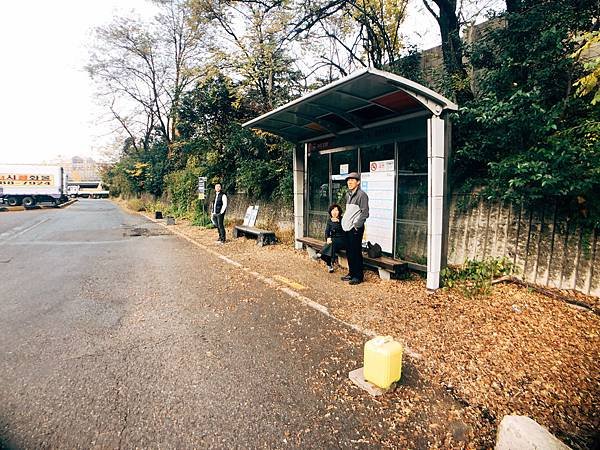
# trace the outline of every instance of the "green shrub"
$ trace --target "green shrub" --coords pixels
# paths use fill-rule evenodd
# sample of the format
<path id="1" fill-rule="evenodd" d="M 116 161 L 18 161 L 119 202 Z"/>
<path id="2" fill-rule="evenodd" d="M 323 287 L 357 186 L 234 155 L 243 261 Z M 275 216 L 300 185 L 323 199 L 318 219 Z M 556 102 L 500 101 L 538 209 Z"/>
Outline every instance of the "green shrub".
<path id="1" fill-rule="evenodd" d="M 461 267 L 447 267 L 442 272 L 442 280 L 445 287 L 452 288 L 459 288 L 469 298 L 481 295 L 486 295 L 490 293 L 492 280 L 497 277 L 509 275 L 514 273 L 514 264 L 506 258 L 487 258 L 481 261 L 473 260 L 467 260 Z"/>
<path id="2" fill-rule="evenodd" d="M 250 198 L 255 198 L 268 199 L 278 186 L 280 178 L 279 168 L 275 162 L 267 160 L 251 159 L 253 160 L 244 160 L 240 161 L 237 169 L 236 184 L 237 188 L 246 191 Z"/>
<path id="3" fill-rule="evenodd" d="M 282 201 L 291 203 L 293 200 L 293 171 L 287 171 L 282 173 L 279 181 L 279 185 L 273 193 L 271 197 L 273 199 L 277 199 Z"/>
<path id="4" fill-rule="evenodd" d="M 160 200 L 153 200 L 149 201 L 145 201 L 145 211 L 153 213 L 157 211 L 163 211 L 163 212 L 168 210 L 168 205 L 163 202 Z"/>
<path id="5" fill-rule="evenodd" d="M 195 159 L 190 158 L 187 165 L 184 169 L 170 173 L 165 178 L 165 186 L 169 201 L 168 213 L 174 217 L 192 219 L 194 215 L 194 209 L 198 200 L 197 198 L 198 176 L 200 176 L 200 170 L 196 165 Z"/>
<path id="6" fill-rule="evenodd" d="M 204 209 L 201 201 L 196 201 L 194 206 L 192 215 L 191 219 L 191 223 L 196 226 L 207 227 L 209 228 L 213 226 L 210 213 Z"/>
<path id="7" fill-rule="evenodd" d="M 146 211 L 144 203 L 140 198 L 132 198 L 128 200 L 127 201 L 127 207 L 132 210 L 137 212 Z"/>

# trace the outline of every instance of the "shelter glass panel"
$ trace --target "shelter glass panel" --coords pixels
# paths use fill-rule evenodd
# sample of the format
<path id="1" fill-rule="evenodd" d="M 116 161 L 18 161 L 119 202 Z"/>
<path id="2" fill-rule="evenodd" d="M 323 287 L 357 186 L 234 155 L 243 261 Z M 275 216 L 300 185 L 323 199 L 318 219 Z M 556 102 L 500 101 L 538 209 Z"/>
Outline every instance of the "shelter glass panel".
<path id="1" fill-rule="evenodd" d="M 317 152 L 313 152 L 308 155 L 308 170 L 309 180 L 308 180 L 307 235 L 310 237 L 324 239 L 324 231 L 327 219 L 327 210 L 330 202 L 329 183 L 329 154 L 322 155 Z"/>
<path id="2" fill-rule="evenodd" d="M 338 152 L 332 153 L 331 157 L 332 163 L 332 171 L 331 175 L 332 185 L 332 203 L 337 203 L 344 207 L 345 203 L 345 195 L 347 191 L 346 181 L 345 183 L 344 175 L 353 172 L 358 172 L 358 149 L 351 149 Z"/>
<path id="3" fill-rule="evenodd" d="M 327 222 L 328 216 L 327 211 L 308 211 L 308 222 L 307 233 L 308 237 L 311 237 L 316 239 L 325 240 L 325 230 Z"/>
<path id="4" fill-rule="evenodd" d="M 415 140 L 398 143 L 398 150 L 397 173 L 398 177 L 397 190 L 396 233 L 395 257 L 401 259 L 421 264 L 426 264 L 427 246 L 428 177 L 427 160 L 427 140 L 424 138 Z"/>

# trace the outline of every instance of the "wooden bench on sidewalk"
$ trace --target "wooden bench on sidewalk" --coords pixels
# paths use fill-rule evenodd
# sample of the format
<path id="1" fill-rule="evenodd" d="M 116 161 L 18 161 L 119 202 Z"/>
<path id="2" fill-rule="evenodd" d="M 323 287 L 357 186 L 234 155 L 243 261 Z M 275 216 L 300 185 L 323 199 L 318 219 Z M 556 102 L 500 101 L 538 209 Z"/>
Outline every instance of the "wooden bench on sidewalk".
<path id="1" fill-rule="evenodd" d="M 380 278 L 386 280 L 390 280 L 392 274 L 399 275 L 406 271 L 410 267 L 408 262 L 395 259 L 385 256 L 377 258 L 372 258 L 363 253 L 363 264 L 378 270 Z M 312 258 L 320 251 L 325 244 L 325 242 L 318 239 L 308 237 L 296 238 L 296 240 L 304 245 Z M 347 268 L 346 257 L 346 253 L 343 249 L 337 252 L 342 263 L 342 257 Z"/>
<path id="2" fill-rule="evenodd" d="M 246 236 L 255 237 L 257 241 L 257 245 L 262 246 L 266 245 L 275 244 L 276 240 L 275 233 L 271 231 L 261 229 L 254 227 L 243 225 L 234 226 L 233 235 L 235 239 L 241 236 Z"/>

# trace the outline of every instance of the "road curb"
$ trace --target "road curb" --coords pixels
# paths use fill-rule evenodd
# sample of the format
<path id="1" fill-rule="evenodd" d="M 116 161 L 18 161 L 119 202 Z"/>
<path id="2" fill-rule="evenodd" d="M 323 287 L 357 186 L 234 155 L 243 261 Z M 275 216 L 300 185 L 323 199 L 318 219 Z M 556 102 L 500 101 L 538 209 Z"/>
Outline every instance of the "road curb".
<path id="1" fill-rule="evenodd" d="M 159 225 L 196 246 L 215 256 L 223 261 L 240 269 L 271 287 L 284 293 L 290 297 L 298 300 L 307 306 L 330 318 L 363 335 L 368 338 L 372 338 L 378 335 L 376 332 L 345 321 L 337 317 L 330 312 L 327 307 L 301 294 L 271 278 L 254 271 L 238 262 L 210 248 L 184 233 L 169 226 L 157 220 L 138 212 L 136 213 L 150 221 Z M 404 354 L 413 359 L 421 359 L 422 357 L 419 353 L 411 349 L 404 343 Z"/>
<path id="2" fill-rule="evenodd" d="M 0 207 L 0 212 L 21 211 L 25 210 L 26 209 L 22 206 L 3 206 L 5 207 Z"/>
<path id="3" fill-rule="evenodd" d="M 58 208 L 64 208 L 73 204 L 74 203 L 78 201 L 78 199 L 76 198 L 74 198 L 60 205 L 58 205 Z"/>

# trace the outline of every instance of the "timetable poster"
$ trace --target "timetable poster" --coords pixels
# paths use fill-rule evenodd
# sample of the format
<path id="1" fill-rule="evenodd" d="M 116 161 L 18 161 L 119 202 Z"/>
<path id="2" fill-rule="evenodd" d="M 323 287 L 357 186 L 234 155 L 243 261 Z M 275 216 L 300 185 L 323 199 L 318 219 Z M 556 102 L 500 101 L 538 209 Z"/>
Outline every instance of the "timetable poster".
<path id="1" fill-rule="evenodd" d="M 392 253 L 393 247 L 394 209 L 394 184 L 395 177 L 394 160 L 386 160 L 384 161 L 372 161 L 369 166 L 371 172 L 363 172 L 361 176 L 361 188 L 368 194 L 370 215 L 366 222 L 364 241 L 369 241 L 374 244 L 377 243 L 382 247 L 382 251 L 388 253 Z"/>

